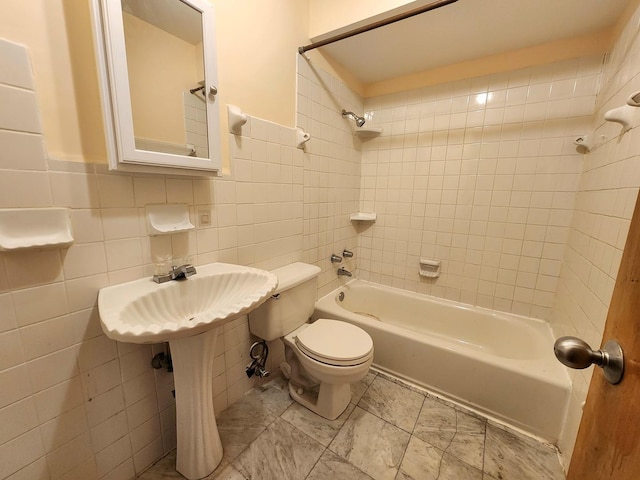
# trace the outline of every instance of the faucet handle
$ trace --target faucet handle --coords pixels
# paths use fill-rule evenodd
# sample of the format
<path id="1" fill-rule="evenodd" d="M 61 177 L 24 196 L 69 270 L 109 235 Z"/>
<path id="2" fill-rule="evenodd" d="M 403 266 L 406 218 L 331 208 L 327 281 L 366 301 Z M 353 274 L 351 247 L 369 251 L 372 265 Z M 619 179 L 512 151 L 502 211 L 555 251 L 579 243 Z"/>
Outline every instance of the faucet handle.
<path id="1" fill-rule="evenodd" d="M 338 263 L 342 262 L 342 257 L 339 256 L 335 254 L 332 254 L 330 258 L 331 263 Z"/>
<path id="2" fill-rule="evenodd" d="M 353 252 L 346 249 L 344 249 L 343 252 L 343 256 L 346 258 L 352 258 L 354 256 Z"/>

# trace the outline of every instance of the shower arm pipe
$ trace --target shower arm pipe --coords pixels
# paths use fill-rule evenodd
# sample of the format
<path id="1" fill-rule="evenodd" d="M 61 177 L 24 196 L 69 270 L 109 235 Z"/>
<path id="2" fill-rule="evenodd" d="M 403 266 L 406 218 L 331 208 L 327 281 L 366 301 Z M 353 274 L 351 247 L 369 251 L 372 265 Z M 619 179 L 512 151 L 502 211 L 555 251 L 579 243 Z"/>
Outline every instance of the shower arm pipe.
<path id="1" fill-rule="evenodd" d="M 385 26 L 414 16 L 449 5 L 459 0 L 440 0 L 435 2 L 398 14 L 346 32 L 341 34 L 336 35 L 326 39 L 303 46 L 298 47 L 298 53 L 302 55 L 306 52 L 341 40 Z"/>

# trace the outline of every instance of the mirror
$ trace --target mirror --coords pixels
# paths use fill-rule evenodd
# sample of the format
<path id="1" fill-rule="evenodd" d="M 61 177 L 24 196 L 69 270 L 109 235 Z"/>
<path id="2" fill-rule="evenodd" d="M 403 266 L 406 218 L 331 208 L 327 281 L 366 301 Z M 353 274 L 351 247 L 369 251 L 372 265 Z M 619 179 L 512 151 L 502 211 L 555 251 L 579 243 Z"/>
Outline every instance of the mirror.
<path id="1" fill-rule="evenodd" d="M 214 172 L 220 169 L 219 126 L 219 113 L 216 99 L 217 87 L 213 16 L 212 6 L 205 0 L 93 0 L 98 59 L 109 154 L 109 168 L 136 171 L 160 171 L 154 167 L 178 169 L 170 173 L 196 174 L 195 170 Z"/>

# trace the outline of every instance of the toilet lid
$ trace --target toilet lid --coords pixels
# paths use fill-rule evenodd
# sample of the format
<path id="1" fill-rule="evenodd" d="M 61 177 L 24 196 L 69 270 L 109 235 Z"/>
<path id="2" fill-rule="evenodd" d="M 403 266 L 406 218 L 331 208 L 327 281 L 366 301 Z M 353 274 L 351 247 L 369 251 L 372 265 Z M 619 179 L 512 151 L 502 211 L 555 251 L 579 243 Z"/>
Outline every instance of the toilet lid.
<path id="1" fill-rule="evenodd" d="M 333 365 L 355 365 L 362 363 L 362 359 L 370 354 L 373 348 L 373 342 L 371 338 L 365 331 L 358 327 L 345 322 L 326 319 L 319 319 L 297 334 L 295 342 L 299 349 L 309 356 L 321 362 Z"/>

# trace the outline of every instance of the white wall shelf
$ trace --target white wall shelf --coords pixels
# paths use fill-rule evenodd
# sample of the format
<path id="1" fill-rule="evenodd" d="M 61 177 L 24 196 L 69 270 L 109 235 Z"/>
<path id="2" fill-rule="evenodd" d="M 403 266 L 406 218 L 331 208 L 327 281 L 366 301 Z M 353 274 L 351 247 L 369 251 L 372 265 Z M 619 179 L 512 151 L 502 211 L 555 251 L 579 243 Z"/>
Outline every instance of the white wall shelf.
<path id="1" fill-rule="evenodd" d="M 355 129 L 355 135 L 360 138 L 364 140 L 373 138 L 380 135 L 383 131 L 382 127 L 361 127 Z"/>
<path id="2" fill-rule="evenodd" d="M 371 222 L 375 222 L 377 218 L 377 214 L 375 213 L 370 213 L 359 212 L 351 214 L 350 215 L 350 220 L 353 221 Z"/>
<path id="3" fill-rule="evenodd" d="M 0 251 L 8 251 L 26 249 L 59 248 L 71 245 L 74 241 L 71 226 L 71 222 L 68 209 L 64 208 L 22 208 L 18 209 L 0 209 Z"/>

